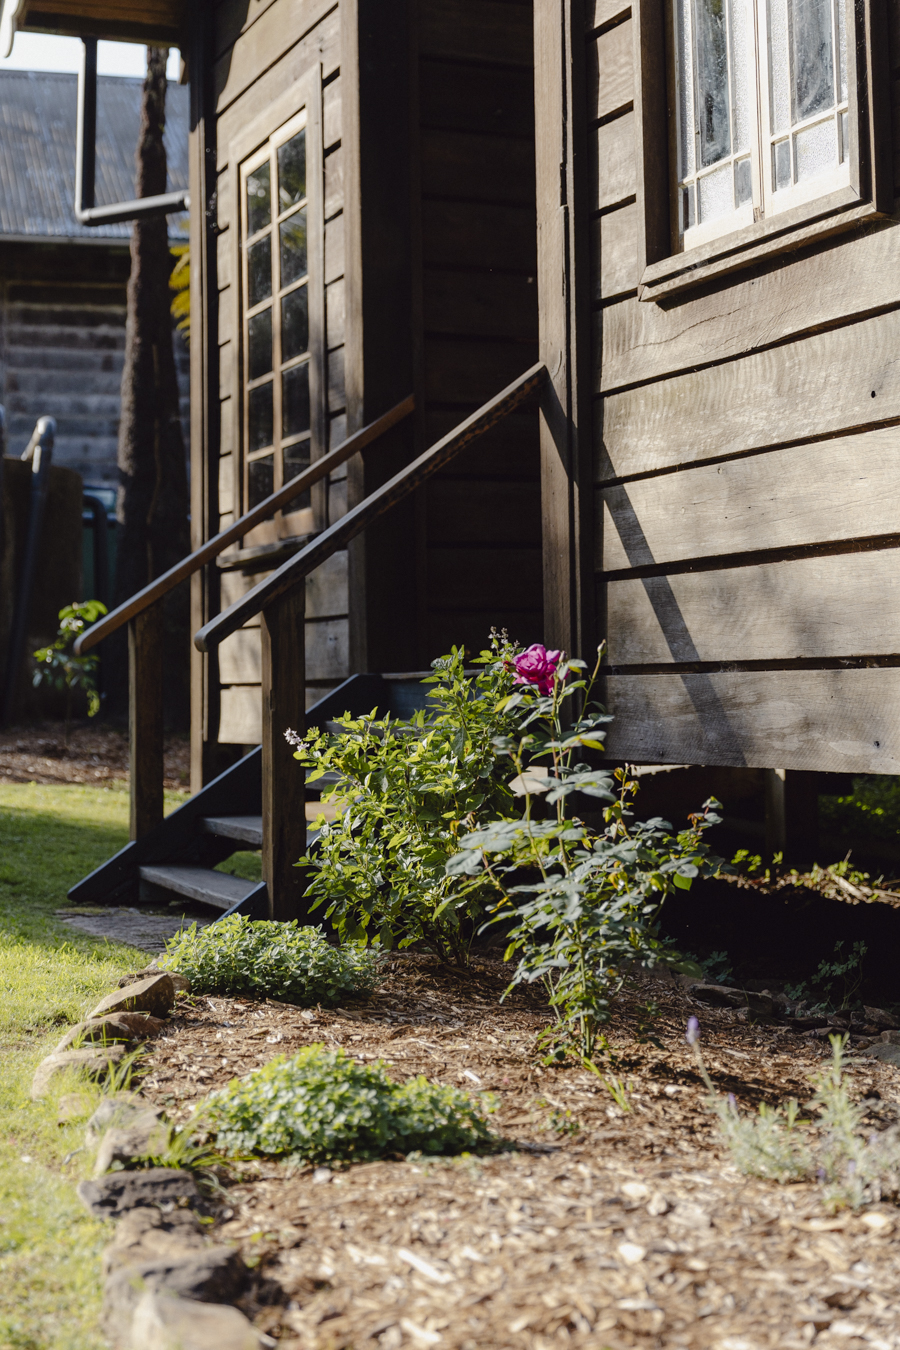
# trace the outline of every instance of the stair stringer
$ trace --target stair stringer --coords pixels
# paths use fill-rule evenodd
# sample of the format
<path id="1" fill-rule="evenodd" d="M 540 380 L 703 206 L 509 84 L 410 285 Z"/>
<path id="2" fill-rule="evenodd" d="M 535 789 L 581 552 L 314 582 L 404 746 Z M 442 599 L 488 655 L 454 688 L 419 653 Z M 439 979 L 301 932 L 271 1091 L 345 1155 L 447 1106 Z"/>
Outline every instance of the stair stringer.
<path id="1" fill-rule="evenodd" d="M 257 747 L 221 774 L 174 811 L 155 830 L 131 842 L 69 890 L 68 899 L 73 904 L 119 904 L 132 902 L 137 895 L 139 866 L 192 861 L 203 851 L 208 850 L 213 836 L 202 834 L 201 823 L 206 816 L 237 815 L 260 815 L 262 809 L 261 748 Z M 350 677 L 310 708 L 306 716 L 306 727 L 318 727 L 346 712 L 358 717 L 385 701 L 385 682 L 380 675 L 358 674 Z M 242 902 L 240 912 L 252 901 L 255 909 L 262 885 Z"/>

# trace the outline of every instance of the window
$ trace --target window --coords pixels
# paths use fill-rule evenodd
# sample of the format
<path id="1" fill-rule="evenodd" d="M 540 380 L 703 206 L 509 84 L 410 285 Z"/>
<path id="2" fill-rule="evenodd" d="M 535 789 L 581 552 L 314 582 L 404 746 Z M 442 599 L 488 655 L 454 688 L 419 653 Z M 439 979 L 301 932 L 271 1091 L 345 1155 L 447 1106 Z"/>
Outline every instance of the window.
<path id="1" fill-rule="evenodd" d="M 244 500 L 249 509 L 305 469 L 310 463 L 313 419 L 311 389 L 309 207 L 306 122 L 303 113 L 270 139 L 268 145 L 243 164 L 241 175 L 242 223 L 243 350 Z M 290 504 L 291 513 L 311 506 L 308 492 Z"/>
<path id="2" fill-rule="evenodd" d="M 659 300 L 711 278 L 891 211 L 893 202 L 889 46 L 884 9 L 879 0 L 632 0 L 636 33 L 635 112 L 641 301 Z"/>
<path id="3" fill-rule="evenodd" d="M 844 0 L 675 0 L 677 188 L 676 210 L 680 245 L 685 248 L 823 195 L 832 189 L 849 184 L 849 134 L 846 19 Z"/>

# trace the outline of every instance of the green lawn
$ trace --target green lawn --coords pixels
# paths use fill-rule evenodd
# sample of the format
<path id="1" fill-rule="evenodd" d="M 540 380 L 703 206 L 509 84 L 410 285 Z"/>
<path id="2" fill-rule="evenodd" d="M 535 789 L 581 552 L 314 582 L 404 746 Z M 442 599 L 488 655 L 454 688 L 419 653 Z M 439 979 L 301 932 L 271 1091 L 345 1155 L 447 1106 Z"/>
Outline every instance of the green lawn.
<path id="1" fill-rule="evenodd" d="M 67 1165 L 63 1160 L 83 1143 L 83 1123 L 58 1126 L 56 1098 L 35 1105 L 28 1096 L 33 1069 L 59 1037 L 59 1025 L 76 1020 L 113 986 L 120 974 L 146 962 L 146 955 L 124 946 L 76 934 L 61 924 L 53 912 L 64 905 L 68 887 L 127 842 L 128 798 L 126 791 L 85 787 L 0 784 L 0 1350 L 98 1350 L 106 1344 L 98 1330 L 100 1249 L 109 1238 L 108 1226 L 91 1219 L 76 1198 L 74 1186 L 88 1170 L 88 1160 L 79 1152 Z M 169 810 L 185 798 L 167 793 Z"/>

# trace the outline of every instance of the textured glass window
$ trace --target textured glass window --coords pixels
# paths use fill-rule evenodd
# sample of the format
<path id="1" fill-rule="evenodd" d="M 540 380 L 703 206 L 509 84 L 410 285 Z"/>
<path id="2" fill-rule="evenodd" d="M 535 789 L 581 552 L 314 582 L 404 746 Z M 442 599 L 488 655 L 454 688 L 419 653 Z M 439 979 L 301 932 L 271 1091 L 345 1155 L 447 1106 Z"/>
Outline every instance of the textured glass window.
<path id="1" fill-rule="evenodd" d="M 272 444 L 273 436 L 273 386 L 270 382 L 250 390 L 248 396 L 248 448 L 251 453 Z"/>
<path id="2" fill-rule="evenodd" d="M 271 201 L 270 168 L 268 161 L 248 176 L 246 184 L 248 225 L 247 232 L 249 237 L 271 223 Z"/>
<path id="3" fill-rule="evenodd" d="M 252 380 L 268 373 L 272 368 L 272 309 L 267 309 L 249 318 L 248 326 L 248 378 Z"/>
<path id="4" fill-rule="evenodd" d="M 285 438 L 297 435 L 310 429 L 310 411 L 309 370 L 308 363 L 289 369 L 282 374 L 282 434 Z"/>
<path id="5" fill-rule="evenodd" d="M 306 275 L 307 271 L 307 230 L 306 209 L 302 208 L 280 224 L 281 270 L 281 285 L 286 286 Z"/>
<path id="6" fill-rule="evenodd" d="M 274 455 L 269 455 L 252 461 L 248 464 L 248 505 L 251 510 L 274 492 Z"/>
<path id="7" fill-rule="evenodd" d="M 311 461 L 310 440 L 304 440 L 286 448 L 284 452 L 284 482 L 288 482 L 309 467 Z M 288 510 L 292 511 L 299 510 L 311 505 L 311 492 L 308 490 L 293 500 Z"/>
<path id="8" fill-rule="evenodd" d="M 790 27 L 793 76 L 792 86 L 793 119 L 795 124 L 833 106 L 835 100 L 833 46 L 833 0 L 791 0 Z"/>
<path id="9" fill-rule="evenodd" d="M 306 133 L 304 129 L 280 147 L 277 152 L 279 184 L 279 211 L 283 212 L 306 197 Z"/>
<path id="10" fill-rule="evenodd" d="M 695 53 L 697 68 L 697 115 L 700 139 L 700 164 L 706 166 L 716 163 L 731 152 L 730 107 L 728 69 L 728 48 L 724 0 L 695 0 L 694 8 L 695 28 Z"/>
<path id="11" fill-rule="evenodd" d="M 271 255 L 271 236 L 268 235 L 251 245 L 247 252 L 248 264 L 248 303 L 251 308 L 272 295 Z"/>
<path id="12" fill-rule="evenodd" d="M 283 297 L 282 304 L 282 359 L 286 361 L 303 354 L 307 351 L 309 342 L 308 301 L 308 287 L 302 286 Z"/>

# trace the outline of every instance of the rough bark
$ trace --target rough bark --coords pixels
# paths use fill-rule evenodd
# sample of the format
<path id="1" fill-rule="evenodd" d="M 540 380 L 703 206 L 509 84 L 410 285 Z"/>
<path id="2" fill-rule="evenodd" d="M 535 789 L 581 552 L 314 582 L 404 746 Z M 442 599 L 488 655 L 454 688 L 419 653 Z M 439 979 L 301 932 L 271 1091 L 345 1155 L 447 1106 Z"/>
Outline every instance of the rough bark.
<path id="1" fill-rule="evenodd" d="M 169 251 L 167 217 L 134 221 L 131 240 L 131 270 L 128 284 L 125 359 L 122 380 L 118 456 L 119 480 L 116 603 L 122 602 L 189 552 L 189 504 L 185 449 L 179 414 L 179 397 L 174 356 L 169 281 L 173 260 Z M 164 193 L 168 182 L 164 141 L 167 49 L 148 48 L 136 161 L 136 196 L 141 197 Z M 166 721 L 172 727 L 186 727 L 189 717 L 189 616 L 187 587 L 180 587 L 165 604 Z M 124 709 L 128 696 L 120 677 L 114 681 Z"/>

